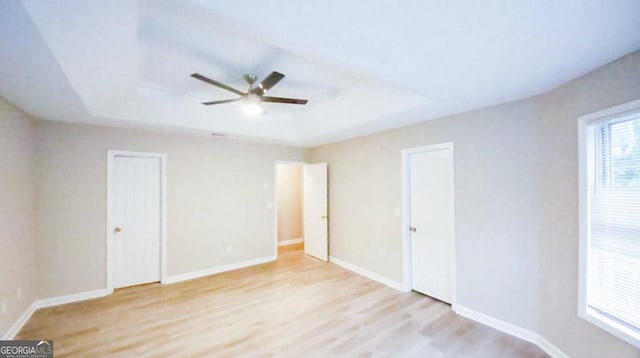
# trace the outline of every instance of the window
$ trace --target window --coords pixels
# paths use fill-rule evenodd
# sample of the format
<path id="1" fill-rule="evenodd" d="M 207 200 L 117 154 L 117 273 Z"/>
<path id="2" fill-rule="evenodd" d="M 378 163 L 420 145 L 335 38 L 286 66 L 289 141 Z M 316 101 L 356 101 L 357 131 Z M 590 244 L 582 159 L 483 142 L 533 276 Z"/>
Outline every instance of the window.
<path id="1" fill-rule="evenodd" d="M 580 273 L 579 316 L 640 348 L 640 100 L 580 118 Z"/>

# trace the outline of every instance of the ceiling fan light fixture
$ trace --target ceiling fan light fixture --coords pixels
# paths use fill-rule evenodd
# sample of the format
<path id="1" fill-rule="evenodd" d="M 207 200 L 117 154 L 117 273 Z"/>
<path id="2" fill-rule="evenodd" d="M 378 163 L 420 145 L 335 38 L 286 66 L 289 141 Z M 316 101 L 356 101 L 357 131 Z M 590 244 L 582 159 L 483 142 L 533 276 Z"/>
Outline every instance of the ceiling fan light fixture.
<path id="1" fill-rule="evenodd" d="M 253 85 L 258 78 L 254 75 L 245 74 L 244 78 L 249 85 L 249 91 L 243 92 L 219 82 L 197 73 L 193 73 L 191 77 L 223 89 L 240 96 L 232 99 L 219 100 L 202 102 L 203 105 L 215 105 L 233 102 L 241 102 L 241 107 L 244 113 L 251 116 L 259 115 L 265 113 L 261 102 L 288 104 L 304 105 L 309 101 L 304 99 L 263 96 L 285 76 L 278 72 L 274 71 L 255 87 Z"/>
<path id="2" fill-rule="evenodd" d="M 257 104 L 246 104 L 242 105 L 242 110 L 246 115 L 253 116 L 259 115 L 264 113 L 264 110 L 261 105 Z"/>
<path id="3" fill-rule="evenodd" d="M 260 96 L 250 93 L 243 97 L 242 102 L 242 111 L 246 114 L 252 116 L 263 114 L 264 110 L 261 103 Z"/>

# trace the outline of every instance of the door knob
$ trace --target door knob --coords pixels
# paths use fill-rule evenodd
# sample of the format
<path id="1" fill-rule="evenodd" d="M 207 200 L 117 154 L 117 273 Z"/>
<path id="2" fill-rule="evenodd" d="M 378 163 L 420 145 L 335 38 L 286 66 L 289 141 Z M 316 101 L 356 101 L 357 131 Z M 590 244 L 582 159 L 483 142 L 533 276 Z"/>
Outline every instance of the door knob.
<path id="1" fill-rule="evenodd" d="M 411 226 L 409 229 L 410 231 L 415 233 L 417 231 L 415 227 Z"/>
<path id="2" fill-rule="evenodd" d="M 322 219 L 327 219 L 327 216 L 326 215 L 322 215 L 321 218 Z"/>
<path id="3" fill-rule="evenodd" d="M 118 233 L 122 231 L 121 227 L 116 227 L 114 230 L 115 233 Z"/>

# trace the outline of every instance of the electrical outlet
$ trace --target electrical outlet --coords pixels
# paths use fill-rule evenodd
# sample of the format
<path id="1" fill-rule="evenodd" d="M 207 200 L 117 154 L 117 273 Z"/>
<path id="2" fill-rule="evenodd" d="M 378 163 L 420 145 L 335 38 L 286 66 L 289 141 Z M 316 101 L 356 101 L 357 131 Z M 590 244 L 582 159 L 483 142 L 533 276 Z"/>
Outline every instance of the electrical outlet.
<path id="1" fill-rule="evenodd" d="M 264 183 L 264 190 L 269 190 L 270 185 L 268 184 L 270 183 Z"/>
<path id="2" fill-rule="evenodd" d="M 400 208 L 395 208 L 395 216 L 398 217 L 401 215 L 401 211 Z"/>
<path id="3" fill-rule="evenodd" d="M 7 311 L 7 301 L 8 300 L 4 299 L 2 301 L 1 307 L 1 311 L 3 315 L 5 315 Z"/>
<path id="4" fill-rule="evenodd" d="M 22 296 L 22 291 L 21 287 L 18 287 L 16 291 L 16 294 L 17 300 L 21 300 Z"/>
<path id="5" fill-rule="evenodd" d="M 226 247 L 226 249 L 227 253 L 231 253 L 233 252 L 233 248 L 232 245 L 228 244 Z"/>
<path id="6" fill-rule="evenodd" d="M 274 207 L 274 203 L 272 202 L 268 202 L 267 205 L 267 209 L 272 210 Z"/>

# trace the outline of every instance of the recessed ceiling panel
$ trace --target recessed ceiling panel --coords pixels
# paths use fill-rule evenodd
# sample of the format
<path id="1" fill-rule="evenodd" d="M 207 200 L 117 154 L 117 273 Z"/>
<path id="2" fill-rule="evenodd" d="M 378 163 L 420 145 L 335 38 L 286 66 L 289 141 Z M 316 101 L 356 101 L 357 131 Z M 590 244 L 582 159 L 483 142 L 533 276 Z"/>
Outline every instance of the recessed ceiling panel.
<path id="1" fill-rule="evenodd" d="M 46 119 L 168 127 L 202 131 L 216 131 L 243 138 L 306 145 L 320 144 L 535 95 L 594 69 L 640 48 L 640 3 L 636 0 L 564 0 L 493 1 L 473 4 L 466 1 L 340 1 L 310 2 L 287 0 L 238 1 L 224 0 L 172 1 L 168 0 L 58 1 L 0 1 L 1 94 L 34 115 Z M 234 98 L 234 94 L 190 77 L 191 73 L 197 72 L 245 92 L 248 87 L 242 75 L 253 74 L 262 79 L 274 70 L 287 75 L 267 95 L 309 99 L 307 106 L 264 103 L 265 115 L 249 118 L 241 112 L 239 102 L 204 107 L 203 101 Z"/>

